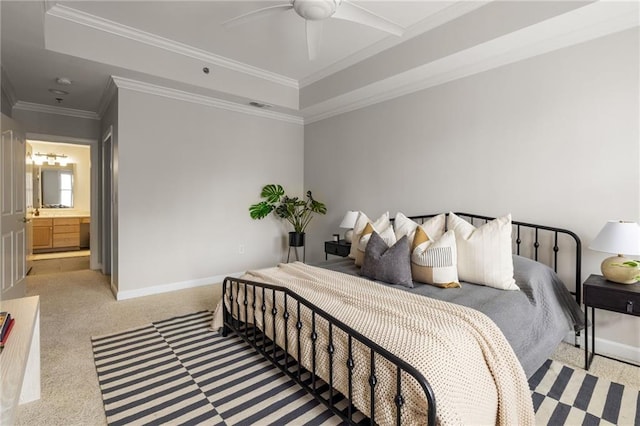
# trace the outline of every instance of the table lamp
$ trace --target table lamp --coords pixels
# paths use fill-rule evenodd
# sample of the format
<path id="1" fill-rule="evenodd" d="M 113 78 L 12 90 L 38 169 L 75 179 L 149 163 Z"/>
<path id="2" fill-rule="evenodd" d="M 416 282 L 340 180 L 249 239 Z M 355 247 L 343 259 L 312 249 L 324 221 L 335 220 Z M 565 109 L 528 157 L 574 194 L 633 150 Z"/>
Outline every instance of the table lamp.
<path id="1" fill-rule="evenodd" d="M 358 215 L 358 211 L 348 211 L 345 215 L 342 221 L 338 227 L 343 228 L 349 229 L 345 233 L 344 240 L 345 238 L 345 242 L 350 243 L 352 242 L 353 228 L 355 225 Z"/>
<path id="2" fill-rule="evenodd" d="M 596 237 L 590 244 L 589 248 L 593 250 L 610 253 L 615 253 L 618 255 L 607 258 L 602 262 L 601 267 L 602 274 L 607 280 L 618 283 L 625 284 L 632 284 L 638 281 L 640 277 L 640 269 L 637 262 L 634 262 L 624 257 L 623 254 L 636 256 L 640 254 L 640 227 L 636 222 L 614 221 L 608 221 Z"/>

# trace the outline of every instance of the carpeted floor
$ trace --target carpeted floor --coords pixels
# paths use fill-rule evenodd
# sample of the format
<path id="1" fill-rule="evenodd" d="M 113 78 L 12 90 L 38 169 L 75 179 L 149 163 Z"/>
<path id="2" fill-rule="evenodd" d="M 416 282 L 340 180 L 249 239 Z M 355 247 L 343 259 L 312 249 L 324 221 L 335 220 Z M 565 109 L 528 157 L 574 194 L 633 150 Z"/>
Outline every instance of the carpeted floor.
<path id="1" fill-rule="evenodd" d="M 28 295 L 41 295 L 41 358 L 42 394 L 41 400 L 19 406 L 15 424 L 32 426 L 47 425 L 105 425 L 106 421 L 101 395 L 97 382 L 90 337 L 109 334 L 146 325 L 152 322 L 203 310 L 213 310 L 221 295 L 221 285 L 217 284 L 181 291 L 116 302 L 110 292 L 108 278 L 95 271 L 85 270 L 73 272 L 31 276 L 26 277 Z M 589 372 L 612 381 L 640 388 L 640 369 L 600 357 L 596 357 Z M 582 368 L 584 359 L 582 350 L 562 343 L 553 357 L 578 370 Z"/>
<path id="2" fill-rule="evenodd" d="M 83 256 L 76 256 L 72 257 L 56 258 L 35 260 L 31 262 L 31 268 L 28 274 L 30 276 L 47 274 L 65 272 L 69 272 L 81 270 L 86 270 L 90 268 L 90 258 L 87 254 Z"/>

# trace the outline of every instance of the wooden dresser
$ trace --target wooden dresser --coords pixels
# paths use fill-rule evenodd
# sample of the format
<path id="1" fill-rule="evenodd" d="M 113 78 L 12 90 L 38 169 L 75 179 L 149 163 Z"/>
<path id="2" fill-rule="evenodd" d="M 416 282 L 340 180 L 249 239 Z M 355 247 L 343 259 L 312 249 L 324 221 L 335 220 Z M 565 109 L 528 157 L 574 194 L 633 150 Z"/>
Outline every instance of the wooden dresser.
<path id="1" fill-rule="evenodd" d="M 48 218 L 33 218 L 33 249 L 35 253 L 51 251 L 57 251 L 62 249 L 69 250 L 80 249 L 80 223 L 88 223 L 89 217 L 50 217 Z"/>

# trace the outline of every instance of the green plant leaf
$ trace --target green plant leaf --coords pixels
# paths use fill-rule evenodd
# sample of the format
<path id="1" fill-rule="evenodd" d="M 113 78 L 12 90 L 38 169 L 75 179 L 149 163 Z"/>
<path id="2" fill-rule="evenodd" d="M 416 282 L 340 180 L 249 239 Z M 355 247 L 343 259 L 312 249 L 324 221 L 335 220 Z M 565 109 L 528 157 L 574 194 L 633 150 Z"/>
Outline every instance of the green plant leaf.
<path id="1" fill-rule="evenodd" d="M 285 194 L 284 190 L 282 186 L 278 184 L 269 184 L 264 186 L 261 193 L 261 197 L 266 199 L 266 202 L 271 203 L 275 203 L 279 202 L 281 197 Z"/>
<path id="2" fill-rule="evenodd" d="M 263 200 L 262 202 L 249 206 L 249 212 L 252 219 L 262 219 L 274 210 L 274 206 Z"/>

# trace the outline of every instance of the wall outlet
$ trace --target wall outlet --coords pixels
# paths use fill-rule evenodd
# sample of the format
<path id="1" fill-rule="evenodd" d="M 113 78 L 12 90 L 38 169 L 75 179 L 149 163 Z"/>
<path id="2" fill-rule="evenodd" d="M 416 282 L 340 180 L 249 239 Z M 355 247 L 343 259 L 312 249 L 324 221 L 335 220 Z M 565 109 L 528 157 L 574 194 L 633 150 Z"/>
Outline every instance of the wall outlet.
<path id="1" fill-rule="evenodd" d="M 238 248 L 238 253 L 240 254 L 244 254 L 245 252 L 245 246 L 242 244 L 240 244 Z"/>

